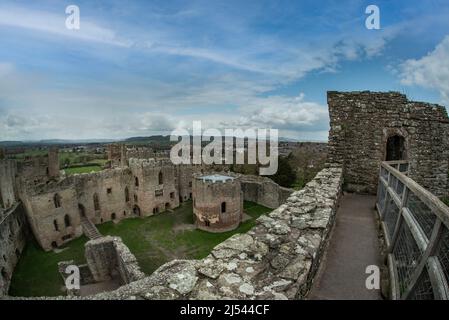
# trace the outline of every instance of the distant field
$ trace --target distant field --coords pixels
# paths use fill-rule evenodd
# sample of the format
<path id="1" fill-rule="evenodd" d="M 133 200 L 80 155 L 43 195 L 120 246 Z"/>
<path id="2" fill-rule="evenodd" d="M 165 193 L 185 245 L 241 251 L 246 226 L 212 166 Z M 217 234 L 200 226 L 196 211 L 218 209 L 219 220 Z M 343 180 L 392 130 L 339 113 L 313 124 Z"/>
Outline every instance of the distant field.
<path id="1" fill-rule="evenodd" d="M 100 166 L 94 165 L 92 166 L 74 167 L 64 169 L 65 173 L 68 175 L 75 174 L 88 173 L 100 171 L 102 170 L 102 167 Z"/>
<path id="2" fill-rule="evenodd" d="M 166 212 L 146 218 L 131 218 L 123 220 L 117 224 L 108 222 L 98 226 L 99 231 L 104 235 L 120 236 L 131 251 L 136 257 L 143 272 L 150 274 L 164 263 L 177 258 L 198 259 L 207 256 L 214 247 L 236 233 L 245 233 L 254 226 L 256 218 L 272 210 L 251 202 L 244 202 L 244 211 L 253 218 L 242 223 L 236 230 L 217 234 L 190 228 L 193 222 L 192 201 L 184 203 L 172 212 Z M 53 296 L 62 294 L 61 288 L 63 284 L 62 279 L 57 270 L 57 262 L 65 260 L 74 260 L 78 264 L 85 263 L 84 252 L 84 245 L 87 239 L 84 237 L 72 240 L 61 253 L 45 252 L 34 242 L 27 245 L 13 275 L 10 291 L 11 296 L 39 296 L 44 295 Z"/>

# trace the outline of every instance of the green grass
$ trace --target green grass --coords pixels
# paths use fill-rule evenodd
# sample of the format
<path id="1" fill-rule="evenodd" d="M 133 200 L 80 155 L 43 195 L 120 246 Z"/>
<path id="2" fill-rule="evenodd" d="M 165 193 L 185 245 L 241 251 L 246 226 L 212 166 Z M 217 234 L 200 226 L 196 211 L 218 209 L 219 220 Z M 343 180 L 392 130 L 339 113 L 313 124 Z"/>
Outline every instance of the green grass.
<path id="1" fill-rule="evenodd" d="M 448 206 L 449 206 L 449 197 L 444 197 L 441 199 L 443 202 L 444 203 Z"/>
<path id="2" fill-rule="evenodd" d="M 101 171 L 102 169 L 102 167 L 101 166 L 93 165 L 92 166 L 74 167 L 72 167 L 64 169 L 65 173 L 68 175 L 74 174 L 87 173 Z"/>
<path id="3" fill-rule="evenodd" d="M 255 218 L 272 210 L 251 202 L 244 202 L 244 212 L 253 218 L 245 221 L 235 230 L 223 233 L 211 233 L 199 230 L 182 228 L 193 223 L 192 204 L 190 200 L 172 211 L 145 218 L 129 218 L 118 223 L 108 222 L 98 226 L 99 231 L 104 235 L 120 236 L 131 251 L 136 257 L 143 272 L 150 274 L 164 263 L 177 258 L 194 259 L 199 259 L 207 256 L 214 247 L 234 234 L 246 232 L 254 226 Z M 50 252 L 46 253 L 31 242 L 26 248 L 17 267 L 12 280 L 10 294 L 16 296 L 61 295 L 60 288 L 63 284 L 56 266 L 59 261 L 74 259 L 78 263 L 84 263 L 84 244 L 86 240 L 84 237 L 68 243 L 69 249 L 59 253 Z"/>
<path id="4" fill-rule="evenodd" d="M 52 296 L 64 294 L 60 287 L 64 285 L 62 279 L 57 269 L 57 263 L 61 261 L 74 260 L 76 264 L 81 264 L 85 263 L 84 252 L 84 243 L 88 240 L 83 236 L 72 241 L 62 248 L 61 252 L 57 253 L 43 251 L 34 240 L 27 244 L 17 265 L 13 274 L 9 294 L 13 296 L 44 296 L 42 295 Z"/>

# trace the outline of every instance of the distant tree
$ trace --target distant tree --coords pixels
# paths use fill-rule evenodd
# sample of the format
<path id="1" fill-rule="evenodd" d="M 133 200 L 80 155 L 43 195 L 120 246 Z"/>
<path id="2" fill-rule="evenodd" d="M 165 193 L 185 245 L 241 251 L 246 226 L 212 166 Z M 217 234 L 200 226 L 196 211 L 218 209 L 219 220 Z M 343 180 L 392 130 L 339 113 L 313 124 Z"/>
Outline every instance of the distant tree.
<path id="1" fill-rule="evenodd" d="M 283 157 L 279 157 L 278 160 L 278 169 L 277 173 L 269 177 L 278 184 L 285 187 L 291 187 L 292 185 L 296 180 L 296 173 L 293 169 L 289 162 L 287 158 Z"/>

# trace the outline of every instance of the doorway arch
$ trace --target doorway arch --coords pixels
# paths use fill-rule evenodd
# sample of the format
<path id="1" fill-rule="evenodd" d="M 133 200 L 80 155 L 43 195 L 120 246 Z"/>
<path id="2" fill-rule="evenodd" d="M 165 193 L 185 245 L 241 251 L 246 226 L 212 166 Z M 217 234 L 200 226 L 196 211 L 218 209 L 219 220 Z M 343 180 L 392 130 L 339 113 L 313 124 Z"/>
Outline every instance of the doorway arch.
<path id="1" fill-rule="evenodd" d="M 80 217 L 82 218 L 86 217 L 85 211 L 85 207 L 81 204 L 78 204 L 78 208 Z"/>
<path id="2" fill-rule="evenodd" d="M 386 153 L 385 160 L 388 161 L 405 160 L 407 159 L 406 150 L 406 141 L 404 137 L 400 135 L 396 134 L 388 137 L 386 143 Z"/>
<path id="3" fill-rule="evenodd" d="M 137 216 L 140 216 L 141 210 L 140 212 L 140 207 L 138 205 L 134 205 L 133 209 L 133 213 Z"/>

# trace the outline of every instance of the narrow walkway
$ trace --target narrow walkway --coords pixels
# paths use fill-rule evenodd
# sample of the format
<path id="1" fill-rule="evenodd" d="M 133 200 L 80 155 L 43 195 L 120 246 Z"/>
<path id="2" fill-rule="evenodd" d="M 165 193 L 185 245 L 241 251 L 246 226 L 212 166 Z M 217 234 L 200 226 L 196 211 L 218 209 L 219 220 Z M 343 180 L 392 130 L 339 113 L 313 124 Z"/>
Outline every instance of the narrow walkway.
<path id="1" fill-rule="evenodd" d="M 347 193 L 341 198 L 340 207 L 337 212 L 335 225 L 321 271 L 309 295 L 309 299 L 327 299 L 331 300 L 338 299 L 346 300 L 357 299 L 365 299 L 370 300 L 381 299 L 380 290 L 368 290 L 365 286 L 366 278 L 370 275 L 365 273 L 367 265 L 380 265 L 379 249 L 374 208 L 376 198 L 374 196 L 351 194 Z"/>

